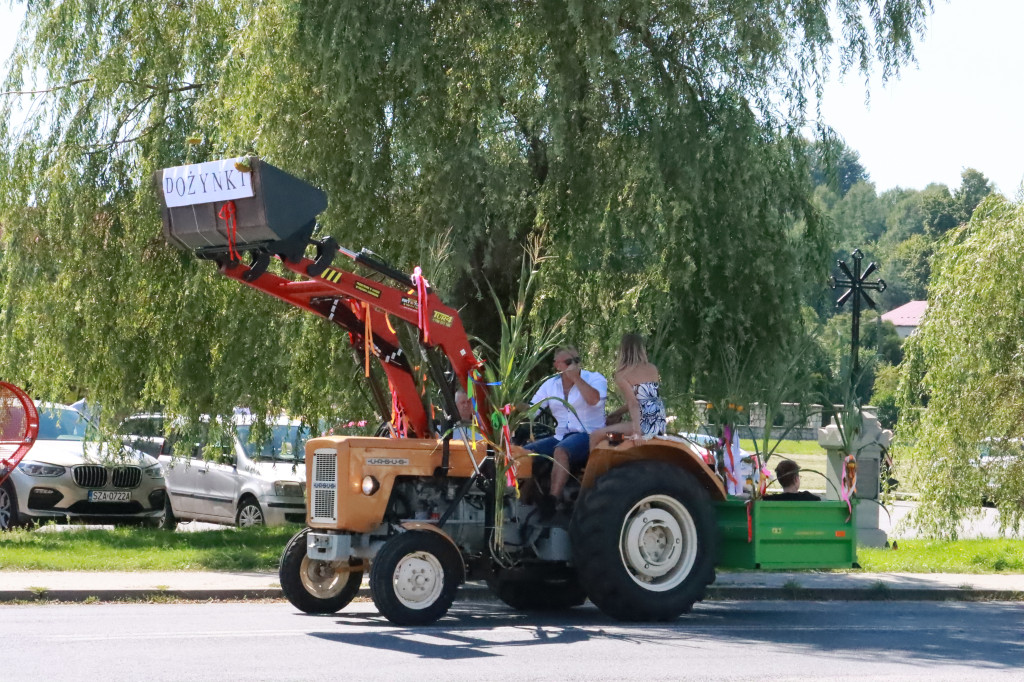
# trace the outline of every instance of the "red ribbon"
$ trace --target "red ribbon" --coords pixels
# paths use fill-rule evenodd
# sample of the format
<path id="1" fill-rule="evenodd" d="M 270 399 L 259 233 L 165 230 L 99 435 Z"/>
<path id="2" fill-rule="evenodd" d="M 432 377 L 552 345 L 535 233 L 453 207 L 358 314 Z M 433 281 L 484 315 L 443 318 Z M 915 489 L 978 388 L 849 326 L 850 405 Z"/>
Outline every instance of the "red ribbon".
<path id="1" fill-rule="evenodd" d="M 232 199 L 224 203 L 218 214 L 218 216 L 226 222 L 227 228 L 228 246 L 230 259 L 236 261 L 241 260 L 241 257 L 235 248 L 237 236 L 237 211 L 235 202 Z"/>
<path id="2" fill-rule="evenodd" d="M 752 515 L 751 511 L 752 503 L 753 499 L 748 499 L 745 505 L 746 509 L 747 524 L 748 536 L 748 543 L 752 542 L 753 535 L 752 524 Z"/>

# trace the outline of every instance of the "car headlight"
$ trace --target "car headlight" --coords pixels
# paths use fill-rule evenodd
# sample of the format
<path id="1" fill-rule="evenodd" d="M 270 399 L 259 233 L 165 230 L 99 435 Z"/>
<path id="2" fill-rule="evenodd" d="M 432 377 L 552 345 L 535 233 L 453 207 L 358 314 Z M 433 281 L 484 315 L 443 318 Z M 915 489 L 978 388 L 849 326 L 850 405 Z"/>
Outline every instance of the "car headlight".
<path id="1" fill-rule="evenodd" d="M 66 470 L 64 467 L 60 466 L 35 462 L 23 462 L 17 467 L 24 473 L 30 476 L 37 477 L 55 477 L 63 475 Z"/>
<path id="2" fill-rule="evenodd" d="M 283 497 L 303 497 L 303 489 L 301 484 L 297 482 L 285 481 L 276 481 L 274 484 L 275 495 Z"/>
<path id="3" fill-rule="evenodd" d="M 163 478 L 163 470 L 162 465 L 158 463 L 149 467 L 144 469 L 144 473 L 150 478 L 157 479 Z"/>

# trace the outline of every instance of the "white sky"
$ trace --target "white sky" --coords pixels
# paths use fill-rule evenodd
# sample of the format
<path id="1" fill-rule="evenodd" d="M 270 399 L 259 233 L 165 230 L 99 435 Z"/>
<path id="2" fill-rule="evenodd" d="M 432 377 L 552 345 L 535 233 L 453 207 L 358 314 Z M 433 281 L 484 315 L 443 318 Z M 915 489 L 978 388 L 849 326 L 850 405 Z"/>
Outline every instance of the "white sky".
<path id="1" fill-rule="evenodd" d="M 1024 55 L 1019 36 L 1024 23 L 1024 0 L 935 0 L 935 13 L 929 18 L 925 39 L 916 49 L 918 64 L 904 71 L 899 78 L 882 88 L 879 75 L 872 79 L 870 105 L 866 107 L 863 77 L 849 72 L 842 83 L 833 78 L 823 98 L 823 117 L 860 156 L 879 192 L 897 185 L 920 190 L 931 182 L 943 182 L 953 189 L 959 185 L 961 170 L 972 166 L 986 175 L 1004 194 L 1014 198 L 1024 176 L 1024 129 L 1021 125 L 1024 103 L 1019 79 L 1024 71 Z"/>
<path id="2" fill-rule="evenodd" d="M 925 41 L 917 46 L 918 64 L 905 70 L 900 78 L 883 87 L 877 74 L 872 80 L 870 105 L 866 105 L 863 77 L 851 72 L 841 83 L 835 77 L 828 87 L 823 102 L 823 116 L 860 156 L 879 192 L 895 186 L 919 189 L 934 181 L 957 188 L 963 168 L 974 167 L 991 179 L 1004 194 L 1014 197 L 1024 177 L 1024 96 L 1018 79 L 1024 72 L 1024 53 L 1018 38 L 1024 23 L 1024 0 L 935 0 L 935 14 L 929 19 Z M 13 47 L 23 10 L 21 6 L 12 9 L 0 0 L 0 56 L 4 61 Z"/>

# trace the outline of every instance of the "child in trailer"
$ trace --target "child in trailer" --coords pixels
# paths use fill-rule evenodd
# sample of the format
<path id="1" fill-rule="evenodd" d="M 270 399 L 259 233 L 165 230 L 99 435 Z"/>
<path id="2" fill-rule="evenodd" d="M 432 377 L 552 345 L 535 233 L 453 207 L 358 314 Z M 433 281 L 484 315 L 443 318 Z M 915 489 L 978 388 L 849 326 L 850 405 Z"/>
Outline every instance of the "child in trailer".
<path id="1" fill-rule="evenodd" d="M 820 501 L 820 497 L 808 491 L 800 491 L 800 466 L 792 460 L 784 460 L 776 466 L 776 479 L 783 488 L 783 492 L 765 495 L 763 499 L 767 501 Z"/>
<path id="2" fill-rule="evenodd" d="M 618 357 L 618 365 L 613 377 L 625 399 L 630 421 L 607 426 L 591 433 L 590 443 L 591 449 L 612 433 L 628 434 L 635 442 L 665 434 L 667 425 L 665 407 L 659 392 L 660 375 L 656 366 L 649 362 L 642 336 L 636 334 L 626 334 L 622 337 Z"/>

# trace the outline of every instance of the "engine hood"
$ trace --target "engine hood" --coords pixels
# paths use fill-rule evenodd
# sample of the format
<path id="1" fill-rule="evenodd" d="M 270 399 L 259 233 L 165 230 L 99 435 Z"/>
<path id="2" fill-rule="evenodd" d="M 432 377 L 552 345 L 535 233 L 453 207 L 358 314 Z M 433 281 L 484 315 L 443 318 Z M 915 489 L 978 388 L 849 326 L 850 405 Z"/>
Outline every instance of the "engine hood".
<path id="1" fill-rule="evenodd" d="M 79 440 L 36 440 L 22 461 L 27 462 L 32 461 L 62 466 L 72 466 L 85 463 L 104 464 L 104 454 L 109 449 L 105 447 L 101 449 L 98 443 L 85 443 Z M 144 468 L 157 464 L 157 460 L 145 454 L 135 450 L 124 448 L 125 458 L 122 463 L 138 465 Z M 121 463 L 119 459 L 112 460 Z"/>

